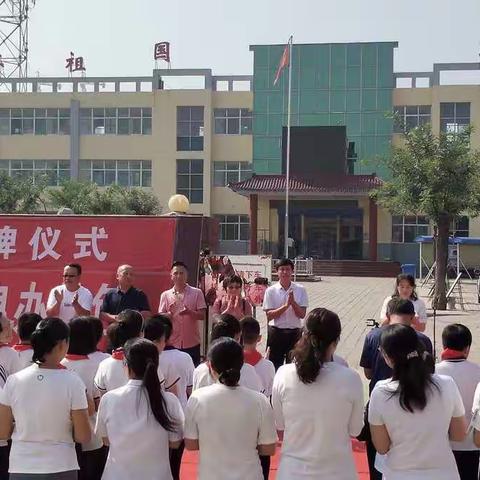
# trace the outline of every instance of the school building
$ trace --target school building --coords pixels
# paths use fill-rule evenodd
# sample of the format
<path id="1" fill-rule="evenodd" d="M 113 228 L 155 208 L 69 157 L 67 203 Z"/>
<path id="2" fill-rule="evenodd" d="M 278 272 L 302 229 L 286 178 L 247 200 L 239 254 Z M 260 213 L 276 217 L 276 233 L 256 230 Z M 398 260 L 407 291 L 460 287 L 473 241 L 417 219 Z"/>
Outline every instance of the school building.
<path id="1" fill-rule="evenodd" d="M 274 79 L 285 45 L 252 45 L 253 75 L 215 76 L 210 69 L 156 69 L 149 77 L 77 77 L 2 79 L 4 90 L 0 95 L 0 168 L 16 178 L 46 174 L 52 187 L 69 178 L 92 181 L 101 186 L 112 184 L 153 189 L 167 213 L 168 198 L 177 192 L 189 197 L 192 212 L 219 218 L 219 253 L 271 253 L 275 257 L 283 253 L 287 92 L 287 70 L 274 87 Z M 369 193 L 389 174 L 379 160 L 400 137 L 401 130 L 430 122 L 435 133 L 457 131 L 468 124 L 480 125 L 480 81 L 455 85 L 454 75 L 468 77 L 480 70 L 480 64 L 434 64 L 431 72 L 394 72 L 395 42 L 335 44 L 302 44 L 293 46 L 291 130 L 290 227 L 289 236 L 293 241 L 292 253 L 325 260 L 367 260 L 418 263 L 418 245 L 413 240 L 419 235 L 432 234 L 432 226 L 426 216 L 392 216 L 369 199 Z M 452 233 L 461 236 L 480 236 L 480 219 L 464 216 L 452 226 Z M 465 262 L 480 266 L 480 256 L 472 246 Z M 472 147 L 480 149 L 480 131 L 472 133 Z M 402 122 L 394 121 L 393 111 Z"/>

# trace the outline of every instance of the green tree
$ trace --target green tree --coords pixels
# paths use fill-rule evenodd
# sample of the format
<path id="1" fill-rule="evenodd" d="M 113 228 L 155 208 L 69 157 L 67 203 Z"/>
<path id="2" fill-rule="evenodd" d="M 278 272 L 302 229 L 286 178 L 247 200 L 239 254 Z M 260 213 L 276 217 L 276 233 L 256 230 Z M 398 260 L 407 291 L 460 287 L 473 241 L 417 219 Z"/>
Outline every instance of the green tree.
<path id="1" fill-rule="evenodd" d="M 428 124 L 411 130 L 405 133 L 403 146 L 393 148 L 392 154 L 385 162 L 391 173 L 391 179 L 384 182 L 383 186 L 372 194 L 380 205 L 386 207 L 391 213 L 400 215 L 413 214 L 426 214 L 434 223 L 436 234 L 436 250 L 435 288 L 433 304 L 438 309 L 446 310 L 446 271 L 448 259 L 448 241 L 451 222 L 462 214 L 478 215 L 480 208 L 480 153 L 471 149 L 470 142 L 471 127 L 457 134 L 441 133 L 438 137 L 433 134 Z"/>
<path id="2" fill-rule="evenodd" d="M 42 207 L 46 211 L 45 204 L 43 200 L 43 195 L 46 184 L 46 180 L 40 176 L 36 177 L 34 182 L 33 178 L 21 179 L 10 178 L 6 172 L 0 172 L 0 213 L 18 214 L 33 213 L 37 211 Z"/>
<path id="3" fill-rule="evenodd" d="M 64 182 L 60 188 L 52 188 L 48 190 L 49 203 L 53 207 L 57 209 L 64 207 L 71 209 L 76 214 L 92 214 L 92 197 L 97 188 L 96 184 L 69 180 Z"/>
<path id="4" fill-rule="evenodd" d="M 125 191 L 125 197 L 127 208 L 136 215 L 157 215 L 161 213 L 162 209 L 158 198 L 151 192 L 136 188 L 134 189 L 129 189 Z"/>

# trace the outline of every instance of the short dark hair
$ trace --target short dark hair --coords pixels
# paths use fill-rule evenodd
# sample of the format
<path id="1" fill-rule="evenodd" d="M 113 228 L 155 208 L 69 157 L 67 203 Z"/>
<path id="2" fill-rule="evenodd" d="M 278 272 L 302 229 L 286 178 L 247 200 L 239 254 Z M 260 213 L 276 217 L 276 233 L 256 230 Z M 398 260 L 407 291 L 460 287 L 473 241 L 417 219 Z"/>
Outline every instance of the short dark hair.
<path id="1" fill-rule="evenodd" d="M 144 338 L 154 342 L 164 338 L 167 340 L 166 335 L 167 327 L 164 321 L 164 315 L 154 315 L 146 319 L 144 325 Z"/>
<path id="2" fill-rule="evenodd" d="M 453 350 L 462 351 L 467 348 L 471 346 L 472 342 L 472 334 L 470 330 L 464 324 L 454 323 L 446 326 L 442 333 L 442 343 L 444 348 L 453 349 Z"/>
<path id="3" fill-rule="evenodd" d="M 294 265 L 293 261 L 287 258 L 283 258 L 283 259 L 278 260 L 275 265 L 275 270 L 277 270 L 281 267 L 286 266 L 290 266 L 293 271 L 294 269 Z"/>
<path id="4" fill-rule="evenodd" d="M 242 342 L 245 344 L 251 344 L 256 343 L 260 335 L 260 324 L 256 319 L 251 316 L 246 316 L 240 321 L 242 336 Z"/>
<path id="5" fill-rule="evenodd" d="M 112 349 L 122 348 L 127 340 L 139 337 L 141 333 L 143 325 L 143 318 L 139 312 L 132 310 L 123 310 L 117 317 L 117 321 L 111 324 L 107 329 L 107 333 Z"/>
<path id="6" fill-rule="evenodd" d="M 164 324 L 165 328 L 165 338 L 167 342 L 170 338 L 172 334 L 173 329 L 173 325 L 169 317 L 165 315 L 158 315 L 158 316 Z"/>
<path id="7" fill-rule="evenodd" d="M 70 341 L 68 351 L 69 354 L 83 355 L 87 355 L 95 351 L 97 343 L 95 335 L 89 317 L 85 316 L 73 318 L 69 324 L 70 328 Z"/>
<path id="8" fill-rule="evenodd" d="M 235 317 L 229 314 L 222 314 L 217 322 L 213 325 L 210 339 L 212 343 L 216 339 L 223 337 L 233 338 L 241 332 L 241 328 L 239 320 Z"/>
<path id="9" fill-rule="evenodd" d="M 79 277 L 82 273 L 82 268 L 80 264 L 76 263 L 70 263 L 66 265 L 65 266 L 65 267 L 74 268 L 77 270 L 77 274 Z"/>
<path id="10" fill-rule="evenodd" d="M 93 332 L 96 343 L 97 344 L 99 343 L 103 336 L 104 331 L 104 327 L 103 324 L 100 319 L 94 316 L 89 316 L 87 317 L 92 327 Z"/>
<path id="11" fill-rule="evenodd" d="M 184 262 L 180 261 L 174 261 L 172 264 L 171 269 L 173 269 L 175 267 L 183 267 L 184 269 L 188 271 L 188 267 L 187 266 Z"/>
<path id="12" fill-rule="evenodd" d="M 21 341 L 30 341 L 31 335 L 35 330 L 39 322 L 42 321 L 42 317 L 38 314 L 31 312 L 33 313 L 25 313 L 21 315 L 18 319 L 17 324 L 17 332 L 19 337 Z"/>
<path id="13" fill-rule="evenodd" d="M 229 285 L 234 284 L 238 284 L 241 286 L 243 286 L 243 282 L 242 278 L 238 275 L 233 275 L 226 277 L 223 281 L 222 285 L 224 290 L 226 290 Z"/>
<path id="14" fill-rule="evenodd" d="M 413 303 L 407 299 L 403 299 L 399 297 L 394 297 L 388 302 L 387 307 L 387 315 L 411 315 L 411 316 L 415 315 L 415 309 Z"/>

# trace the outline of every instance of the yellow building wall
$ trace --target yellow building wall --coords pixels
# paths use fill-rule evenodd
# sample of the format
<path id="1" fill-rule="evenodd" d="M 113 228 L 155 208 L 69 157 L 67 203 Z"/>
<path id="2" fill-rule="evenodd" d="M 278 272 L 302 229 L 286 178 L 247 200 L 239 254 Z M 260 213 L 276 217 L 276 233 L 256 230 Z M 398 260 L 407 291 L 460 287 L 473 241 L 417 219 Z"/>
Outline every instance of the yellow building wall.
<path id="1" fill-rule="evenodd" d="M 249 202 L 249 198 L 238 194 L 225 187 L 213 187 L 211 196 L 212 208 L 211 212 L 213 215 L 230 214 L 249 215 L 249 210 L 250 206 Z"/>

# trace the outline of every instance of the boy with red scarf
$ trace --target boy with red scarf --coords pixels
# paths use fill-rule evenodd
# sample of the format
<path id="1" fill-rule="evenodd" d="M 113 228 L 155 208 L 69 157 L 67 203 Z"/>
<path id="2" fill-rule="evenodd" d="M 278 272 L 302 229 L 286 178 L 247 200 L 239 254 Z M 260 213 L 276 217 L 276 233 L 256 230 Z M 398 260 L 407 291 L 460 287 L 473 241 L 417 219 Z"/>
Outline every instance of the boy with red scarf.
<path id="1" fill-rule="evenodd" d="M 480 380 L 480 366 L 467 360 L 472 342 L 472 335 L 470 330 L 462 324 L 452 324 L 445 327 L 442 333 L 443 350 L 441 356 L 442 361 L 436 365 L 435 373 L 450 376 L 455 382 L 460 392 L 464 404 L 466 421 L 470 423 L 472 412 L 472 406 L 476 387 Z M 480 450 L 474 445 L 473 432 L 469 432 L 465 440 L 461 442 L 451 442 L 452 451 L 455 457 L 461 480 L 478 480 Z"/>

